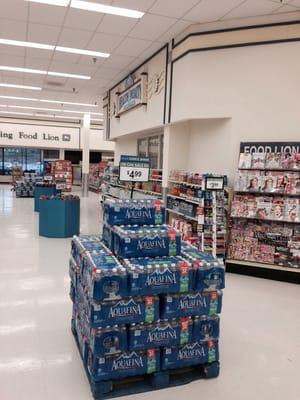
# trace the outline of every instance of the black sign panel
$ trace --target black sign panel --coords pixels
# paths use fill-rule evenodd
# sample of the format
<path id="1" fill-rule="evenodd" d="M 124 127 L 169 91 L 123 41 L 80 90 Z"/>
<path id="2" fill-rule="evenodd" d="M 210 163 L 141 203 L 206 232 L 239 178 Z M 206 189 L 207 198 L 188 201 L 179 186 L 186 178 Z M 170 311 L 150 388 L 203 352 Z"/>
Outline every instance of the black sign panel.
<path id="1" fill-rule="evenodd" d="M 300 142 L 241 142 L 240 147 L 240 153 L 254 153 L 259 152 L 263 153 L 267 152 L 278 153 L 284 152 L 289 153 L 300 153 Z"/>

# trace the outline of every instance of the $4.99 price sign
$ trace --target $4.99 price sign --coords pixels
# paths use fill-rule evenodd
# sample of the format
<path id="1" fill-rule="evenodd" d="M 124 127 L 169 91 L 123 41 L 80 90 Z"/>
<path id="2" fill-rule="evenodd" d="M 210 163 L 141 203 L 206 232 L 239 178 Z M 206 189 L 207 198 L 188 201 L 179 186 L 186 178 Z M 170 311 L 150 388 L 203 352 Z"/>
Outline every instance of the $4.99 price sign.
<path id="1" fill-rule="evenodd" d="M 149 181 L 150 160 L 146 157 L 126 156 L 122 154 L 119 166 L 120 168 L 119 177 L 120 181 L 143 182 Z"/>

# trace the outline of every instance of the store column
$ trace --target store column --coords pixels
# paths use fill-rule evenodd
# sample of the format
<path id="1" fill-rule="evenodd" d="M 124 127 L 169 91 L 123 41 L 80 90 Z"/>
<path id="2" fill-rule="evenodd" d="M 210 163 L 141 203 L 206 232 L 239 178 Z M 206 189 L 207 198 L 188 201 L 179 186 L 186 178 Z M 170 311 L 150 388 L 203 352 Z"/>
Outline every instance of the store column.
<path id="1" fill-rule="evenodd" d="M 82 196 L 84 197 L 88 197 L 88 179 L 89 169 L 90 137 L 90 114 L 84 114 L 84 116 L 81 128 L 82 150 Z"/>

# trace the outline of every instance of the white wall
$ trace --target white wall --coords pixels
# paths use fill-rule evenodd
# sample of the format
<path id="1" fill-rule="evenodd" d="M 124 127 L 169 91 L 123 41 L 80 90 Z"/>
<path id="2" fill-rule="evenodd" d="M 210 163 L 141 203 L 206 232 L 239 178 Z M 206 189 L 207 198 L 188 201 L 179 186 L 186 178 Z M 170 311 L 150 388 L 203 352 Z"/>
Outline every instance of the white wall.
<path id="1" fill-rule="evenodd" d="M 120 156 L 123 155 L 137 155 L 137 138 L 128 136 L 124 138 L 118 138 L 115 143 L 115 157 L 114 161 L 115 165 L 118 165 L 120 160 Z"/>
<path id="2" fill-rule="evenodd" d="M 283 140 L 300 141 L 300 109 L 299 100 L 300 78 L 300 44 L 296 42 L 271 45 L 255 46 L 239 48 L 193 53 L 174 63 L 172 115 L 172 121 L 191 118 L 232 117 L 226 122 L 215 122 L 191 123 L 190 155 L 187 168 L 228 173 L 232 178 L 237 166 L 237 161 L 240 141 L 258 140 L 262 141 Z M 189 82 L 182 78 L 182 73 L 189 77 Z M 180 155 L 180 148 L 177 148 L 178 158 Z"/>
<path id="3" fill-rule="evenodd" d="M 93 150 L 112 151 L 114 151 L 115 147 L 115 143 L 112 141 L 108 141 L 104 140 L 104 131 L 102 130 L 95 129 L 91 129 L 90 134 L 90 149 Z M 81 143 L 82 145 L 82 140 Z"/>

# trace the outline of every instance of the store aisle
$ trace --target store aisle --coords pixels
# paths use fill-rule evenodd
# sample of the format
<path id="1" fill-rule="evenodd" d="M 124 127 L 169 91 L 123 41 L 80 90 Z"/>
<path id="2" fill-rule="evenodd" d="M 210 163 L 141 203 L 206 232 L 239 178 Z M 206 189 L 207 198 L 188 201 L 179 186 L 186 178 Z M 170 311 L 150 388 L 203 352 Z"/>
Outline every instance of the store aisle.
<path id="1" fill-rule="evenodd" d="M 7 186 L 0 186 L 0 385 L 0 400 L 88 400 L 92 398 L 75 343 L 70 331 L 71 303 L 69 296 L 68 258 L 70 250 L 70 239 L 52 239 L 40 238 L 37 233 L 38 216 L 33 211 L 33 199 L 16 199 Z M 138 399 L 155 399 L 173 400 L 175 396 L 179 399 L 249 400 L 255 398 L 266 400 L 288 399 L 295 400 L 299 398 L 300 344 L 300 293 L 299 286 L 228 274 L 227 287 L 224 294 L 224 305 L 222 317 L 221 346 L 221 375 L 219 379 L 208 381 L 200 381 L 181 387 L 130 397 Z M 81 227 L 83 233 L 99 233 L 100 222 L 98 196 L 91 193 L 89 198 L 81 201 Z"/>

